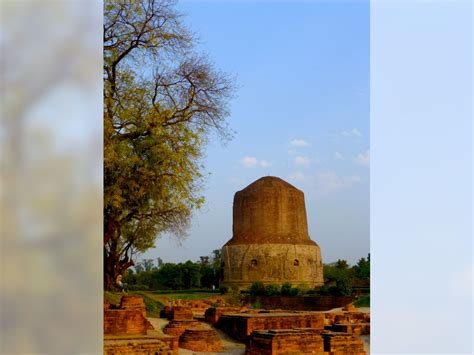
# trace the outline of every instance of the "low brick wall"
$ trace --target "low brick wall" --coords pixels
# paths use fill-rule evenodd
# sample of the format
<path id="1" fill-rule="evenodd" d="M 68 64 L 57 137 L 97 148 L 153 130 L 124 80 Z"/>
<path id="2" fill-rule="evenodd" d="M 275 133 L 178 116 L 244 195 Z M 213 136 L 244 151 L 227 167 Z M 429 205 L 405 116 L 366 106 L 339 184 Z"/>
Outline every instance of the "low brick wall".
<path id="1" fill-rule="evenodd" d="M 214 329 L 208 329 L 193 328 L 189 329 L 186 329 L 179 339 L 179 346 L 182 348 L 194 351 L 203 352 L 218 352 L 222 350 L 222 346 L 221 341 L 217 333 Z"/>
<path id="2" fill-rule="evenodd" d="M 112 309 L 106 309 L 104 312 L 104 335 L 133 335 L 146 334 L 149 327 L 149 323 L 140 310 Z"/>
<path id="3" fill-rule="evenodd" d="M 174 336 L 178 337 L 188 328 L 197 328 L 201 327 L 199 321 L 195 320 L 171 320 L 163 329 L 163 333 Z"/>
<path id="4" fill-rule="evenodd" d="M 256 330 L 282 329 L 303 328 L 324 329 L 324 314 L 320 313 L 306 312 L 296 313 L 274 312 L 258 313 L 229 314 L 221 316 L 218 325 L 222 330 L 232 337 L 238 340 L 244 341 L 249 338 L 252 332 Z"/>
<path id="5" fill-rule="evenodd" d="M 344 333 L 339 333 L 324 331 L 322 335 L 324 343 L 324 351 L 328 352 L 332 354 L 357 355 L 365 355 L 364 344 L 362 340 L 357 337 L 350 334 Z"/>
<path id="6" fill-rule="evenodd" d="M 170 349 L 170 346 L 165 342 L 161 340 L 157 339 L 138 340 L 132 339 L 125 339 L 127 340 L 122 340 L 104 341 L 104 355 L 123 355 L 127 354 L 132 355 L 147 355 L 151 354 L 170 355 L 177 355 L 177 349 L 175 350 Z"/>
<path id="7" fill-rule="evenodd" d="M 244 297 L 244 303 L 252 305 L 253 304 L 259 303 L 262 309 L 275 309 L 307 311 L 325 311 L 336 308 L 342 307 L 353 302 L 355 298 L 348 296 L 342 296 L 338 297 L 334 296 L 296 296 L 292 297 L 286 296 L 251 296 L 249 295 Z"/>
<path id="8" fill-rule="evenodd" d="M 247 310 L 246 308 L 240 307 L 211 307 L 206 310 L 204 315 L 205 319 L 206 322 L 212 325 L 214 325 L 218 323 L 221 316 L 224 314 L 240 313 Z"/>
<path id="9" fill-rule="evenodd" d="M 285 330 L 279 330 L 257 331 L 253 331 L 246 347 L 246 355 L 274 355 L 297 354 L 324 354 L 324 346 L 323 339 L 319 331 L 312 329 L 289 329 Z"/>

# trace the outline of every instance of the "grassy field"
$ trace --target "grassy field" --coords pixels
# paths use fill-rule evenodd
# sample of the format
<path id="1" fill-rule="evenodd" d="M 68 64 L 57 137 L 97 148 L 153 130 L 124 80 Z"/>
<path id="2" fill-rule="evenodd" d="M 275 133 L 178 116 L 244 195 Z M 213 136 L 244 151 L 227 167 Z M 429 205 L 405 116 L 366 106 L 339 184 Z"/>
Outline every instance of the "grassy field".
<path id="1" fill-rule="evenodd" d="M 366 296 L 363 296 L 353 303 L 355 307 L 359 307 L 357 308 L 364 307 L 370 307 L 370 295 Z"/>

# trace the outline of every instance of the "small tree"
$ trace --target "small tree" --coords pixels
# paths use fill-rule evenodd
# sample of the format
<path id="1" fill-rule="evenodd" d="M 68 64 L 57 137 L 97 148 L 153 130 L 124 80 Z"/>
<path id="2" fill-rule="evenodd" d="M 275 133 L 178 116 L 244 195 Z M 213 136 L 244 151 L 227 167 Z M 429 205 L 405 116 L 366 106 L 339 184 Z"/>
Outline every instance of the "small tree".
<path id="1" fill-rule="evenodd" d="M 251 285 L 249 290 L 251 295 L 256 296 L 261 295 L 265 295 L 265 287 L 263 283 L 259 281 L 258 281 L 256 282 L 255 282 Z"/>
<path id="2" fill-rule="evenodd" d="M 281 287 L 281 296 L 290 296 L 292 287 L 291 283 L 284 283 Z"/>
<path id="3" fill-rule="evenodd" d="M 280 288 L 278 285 L 274 284 L 269 284 L 271 285 L 267 285 L 265 289 L 265 294 L 268 296 L 279 296 L 280 294 Z"/>

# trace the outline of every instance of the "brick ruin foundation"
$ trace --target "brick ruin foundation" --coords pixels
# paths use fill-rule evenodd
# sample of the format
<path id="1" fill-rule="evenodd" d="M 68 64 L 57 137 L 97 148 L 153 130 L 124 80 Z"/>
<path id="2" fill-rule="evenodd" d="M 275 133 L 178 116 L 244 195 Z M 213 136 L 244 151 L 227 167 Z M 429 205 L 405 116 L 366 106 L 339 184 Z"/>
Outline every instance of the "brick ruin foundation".
<path id="1" fill-rule="evenodd" d="M 154 331 L 153 327 L 146 317 L 146 309 L 142 296 L 122 296 L 119 307 L 104 302 L 104 354 L 110 355 L 127 354 L 131 354 L 144 355 L 153 354 L 174 355 L 178 354 L 178 340 L 176 337 L 164 336 Z"/>
<path id="2" fill-rule="evenodd" d="M 222 350 L 222 346 L 221 341 L 217 333 L 214 329 L 188 328 L 184 332 L 179 339 L 179 346 L 182 348 L 194 351 L 205 352 L 218 352 Z"/>
<path id="3" fill-rule="evenodd" d="M 319 331 L 314 329 L 279 329 L 277 330 L 273 330 L 255 331 L 251 334 L 246 351 L 246 355 L 271 355 L 294 354 L 321 354 L 324 352 L 323 339 Z"/>
<path id="4" fill-rule="evenodd" d="M 368 313 L 358 312 L 356 308 L 344 309 L 339 312 L 308 312 L 273 310 L 269 311 L 259 310 L 249 310 L 239 307 L 218 307 L 208 309 L 205 313 L 205 321 L 221 329 L 232 337 L 247 344 L 247 354 L 251 355 L 262 354 L 289 354 L 360 355 L 365 354 L 363 341 L 356 336 L 370 334 L 370 317 Z"/>
<path id="5" fill-rule="evenodd" d="M 221 315 L 217 326 L 237 340 L 243 341 L 247 340 L 253 331 L 258 330 L 305 328 L 310 328 L 324 330 L 324 314 L 315 312 L 297 312 L 275 311 L 273 312 L 248 313 L 232 314 L 225 314 Z"/>
<path id="6" fill-rule="evenodd" d="M 365 355 L 363 341 L 353 335 L 344 333 L 338 333 L 313 329 L 288 329 L 257 331 L 252 332 L 246 350 L 246 355 L 302 355 L 306 354 L 321 355 Z"/>

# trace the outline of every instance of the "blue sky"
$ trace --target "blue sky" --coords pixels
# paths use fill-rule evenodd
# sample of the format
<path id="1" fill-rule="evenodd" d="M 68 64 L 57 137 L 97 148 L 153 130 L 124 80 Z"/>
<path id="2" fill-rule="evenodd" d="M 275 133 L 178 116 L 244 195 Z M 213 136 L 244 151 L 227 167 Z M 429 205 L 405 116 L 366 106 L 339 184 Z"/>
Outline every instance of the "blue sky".
<path id="1" fill-rule="evenodd" d="M 310 236 L 321 246 L 323 261 L 328 263 L 342 257 L 352 263 L 369 253 L 369 168 L 370 162 L 369 133 L 369 2 L 206 2 L 188 1 L 177 4 L 179 9 L 185 14 L 184 23 L 199 35 L 199 49 L 207 53 L 219 68 L 236 76 L 239 87 L 231 106 L 230 126 L 235 132 L 233 140 L 224 145 L 214 138 L 207 148 L 204 163 L 208 175 L 204 192 L 207 202 L 202 211 L 195 212 L 188 238 L 179 245 L 166 235 L 156 241 L 156 248 L 145 253 L 142 258 L 161 258 L 165 261 L 174 262 L 198 259 L 223 245 L 232 235 L 232 202 L 234 193 L 264 175 L 279 176 L 305 192 Z"/>

